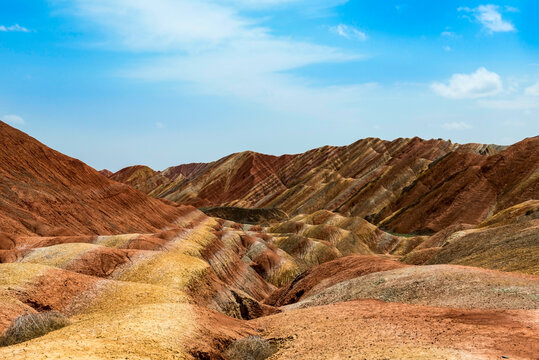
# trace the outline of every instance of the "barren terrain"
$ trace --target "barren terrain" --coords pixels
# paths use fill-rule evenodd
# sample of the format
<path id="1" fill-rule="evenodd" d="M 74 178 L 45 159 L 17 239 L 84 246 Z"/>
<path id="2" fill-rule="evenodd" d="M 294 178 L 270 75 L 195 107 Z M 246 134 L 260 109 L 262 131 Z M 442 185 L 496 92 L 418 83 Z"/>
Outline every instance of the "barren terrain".
<path id="1" fill-rule="evenodd" d="M 271 347 L 270 359 L 539 359 L 539 137 L 526 139 L 508 148 L 478 144 L 455 144 L 445 140 L 400 139 L 390 142 L 368 138 L 345 147 L 324 147 L 301 154 L 277 157 L 250 152 L 234 154 L 212 163 L 174 166 L 161 172 L 139 165 L 114 173 L 95 170 L 77 160 L 55 151 L 0 121 L 0 340 L 6 341 L 23 320 L 37 314 L 65 319 L 44 333 L 18 329 L 24 338 L 0 347 L 1 359 L 255 359 L 256 347 L 235 355 L 233 345 L 257 335 L 258 346 Z"/>

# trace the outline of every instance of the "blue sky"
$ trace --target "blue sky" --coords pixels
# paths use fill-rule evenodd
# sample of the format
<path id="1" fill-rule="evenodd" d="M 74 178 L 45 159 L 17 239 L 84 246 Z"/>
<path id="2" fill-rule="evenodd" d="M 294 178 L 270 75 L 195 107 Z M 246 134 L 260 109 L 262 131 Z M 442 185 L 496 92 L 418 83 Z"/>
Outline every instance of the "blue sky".
<path id="1" fill-rule="evenodd" d="M 508 0 L 504 2 L 407 0 L 395 1 L 333 0 L 1 0 L 0 5 L 0 118 L 56 149 L 98 168 L 116 170 L 139 162 L 160 169 L 181 163 L 214 160 L 235 151 L 252 150 L 273 154 L 294 153 L 327 144 L 342 145 L 370 136 L 392 139 L 400 137 L 446 138 L 454 141 L 508 144 L 539 134 L 539 2 L 532 0 Z"/>

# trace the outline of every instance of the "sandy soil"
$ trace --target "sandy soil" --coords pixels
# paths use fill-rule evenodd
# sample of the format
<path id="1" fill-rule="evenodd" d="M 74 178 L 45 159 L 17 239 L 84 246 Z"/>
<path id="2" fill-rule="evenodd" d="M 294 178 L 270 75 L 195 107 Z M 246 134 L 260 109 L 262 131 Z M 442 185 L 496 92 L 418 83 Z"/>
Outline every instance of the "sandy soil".
<path id="1" fill-rule="evenodd" d="M 539 359 L 539 312 L 535 310 L 471 310 L 440 308 L 384 302 L 375 300 L 360 300 L 349 302 L 291 311 L 251 321 L 254 326 L 264 330 L 264 336 L 281 344 L 281 349 L 270 359 L 449 359 L 501 359 L 503 355 L 510 359 Z"/>

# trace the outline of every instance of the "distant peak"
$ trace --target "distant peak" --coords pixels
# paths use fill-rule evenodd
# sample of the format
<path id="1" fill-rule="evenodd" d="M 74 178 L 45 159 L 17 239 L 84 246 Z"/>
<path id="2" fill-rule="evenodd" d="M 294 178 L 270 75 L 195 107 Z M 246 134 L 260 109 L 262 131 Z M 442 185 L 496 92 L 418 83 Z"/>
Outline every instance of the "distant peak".
<path id="1" fill-rule="evenodd" d="M 113 174 L 114 173 L 107 169 L 103 169 L 99 171 L 101 174 L 108 178 L 110 178 Z"/>

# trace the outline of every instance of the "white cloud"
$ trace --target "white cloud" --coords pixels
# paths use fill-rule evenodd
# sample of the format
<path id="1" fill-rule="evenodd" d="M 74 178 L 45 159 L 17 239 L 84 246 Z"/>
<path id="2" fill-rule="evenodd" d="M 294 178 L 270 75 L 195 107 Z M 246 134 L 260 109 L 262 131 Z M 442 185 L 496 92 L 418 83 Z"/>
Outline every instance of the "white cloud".
<path id="1" fill-rule="evenodd" d="M 531 96 L 539 96 L 539 82 L 537 82 L 537 83 L 525 89 L 525 94 Z"/>
<path id="2" fill-rule="evenodd" d="M 452 48 L 449 46 L 444 46 L 443 49 L 448 52 L 452 51 Z"/>
<path id="3" fill-rule="evenodd" d="M 442 124 L 442 127 L 449 130 L 463 130 L 470 129 L 473 127 L 472 126 L 464 122 L 448 122 L 450 123 L 446 123 Z"/>
<path id="4" fill-rule="evenodd" d="M 30 32 L 30 30 L 17 24 L 14 25 L 10 26 L 8 26 L 0 25 L 0 32 Z"/>
<path id="5" fill-rule="evenodd" d="M 155 125 L 156 128 L 159 129 L 163 129 L 165 128 L 165 124 L 161 122 L 156 122 Z"/>
<path id="6" fill-rule="evenodd" d="M 195 2 L 186 0 L 155 0 L 151 2 L 144 0 L 53 0 L 64 13 L 77 16 L 98 26 L 106 41 L 105 46 L 115 50 L 134 51 L 149 54 L 146 58 L 120 70 L 121 76 L 151 81 L 175 81 L 186 91 L 208 95 L 234 97 L 244 101 L 260 103 L 277 109 L 318 116 L 339 112 L 355 114 L 364 86 L 360 85 L 333 87 L 314 86 L 310 80 L 292 75 L 289 71 L 312 64 L 360 60 L 360 55 L 347 53 L 336 48 L 273 35 L 269 29 L 261 26 L 253 19 L 240 15 L 237 7 L 225 5 L 225 1 L 200 0 Z"/>
<path id="7" fill-rule="evenodd" d="M 475 72 L 471 74 L 454 74 L 447 84 L 435 82 L 431 85 L 431 89 L 440 96 L 456 99 L 474 99 L 496 95 L 503 91 L 503 86 L 502 81 L 499 75 L 493 72 L 490 72 L 482 66 Z"/>
<path id="8" fill-rule="evenodd" d="M 7 123 L 14 125 L 24 125 L 25 123 L 24 119 L 21 117 L 17 115 L 5 115 L 0 118 L 1 119 Z"/>
<path id="9" fill-rule="evenodd" d="M 481 5 L 475 8 L 463 7 L 458 8 L 458 10 L 463 12 L 472 13 L 476 21 L 477 21 L 483 25 L 484 29 L 491 33 L 496 32 L 508 32 L 516 30 L 514 26 L 508 21 L 504 20 L 500 11 L 500 7 L 496 5 L 488 4 L 490 5 Z M 514 12 L 515 8 L 509 8 L 505 10 L 509 12 Z"/>
<path id="10" fill-rule="evenodd" d="M 357 39 L 363 41 L 367 40 L 367 35 L 363 32 L 353 27 L 344 24 L 340 24 L 338 25 L 329 27 L 330 31 L 342 37 L 349 39 Z"/>

